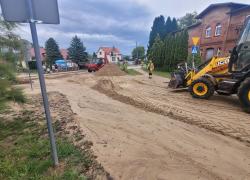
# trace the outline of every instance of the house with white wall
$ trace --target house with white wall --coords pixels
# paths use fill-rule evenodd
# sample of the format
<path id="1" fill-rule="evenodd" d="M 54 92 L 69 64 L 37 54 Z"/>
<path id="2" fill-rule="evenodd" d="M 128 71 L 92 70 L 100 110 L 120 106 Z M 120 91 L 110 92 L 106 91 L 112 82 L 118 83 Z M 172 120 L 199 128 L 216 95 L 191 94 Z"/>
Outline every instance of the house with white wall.
<path id="1" fill-rule="evenodd" d="M 114 47 L 100 47 L 98 51 L 97 52 L 97 58 L 102 59 L 103 59 L 105 63 L 116 63 L 122 59 L 122 56 L 119 49 Z"/>

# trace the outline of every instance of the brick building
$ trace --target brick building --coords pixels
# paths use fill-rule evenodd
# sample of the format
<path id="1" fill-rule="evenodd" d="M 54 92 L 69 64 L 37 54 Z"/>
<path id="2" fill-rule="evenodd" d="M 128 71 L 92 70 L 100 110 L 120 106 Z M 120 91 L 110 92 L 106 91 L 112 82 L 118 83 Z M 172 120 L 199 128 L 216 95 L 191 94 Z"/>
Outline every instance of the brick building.
<path id="1" fill-rule="evenodd" d="M 213 55 L 225 56 L 229 55 L 229 50 L 232 50 L 237 42 L 239 36 L 245 21 L 246 17 L 250 15 L 250 5 L 235 3 L 220 3 L 216 4 L 212 4 L 199 14 L 196 18 L 200 20 L 199 22 L 193 25 L 188 27 L 189 39 L 189 52 L 191 52 L 192 42 L 192 37 L 198 36 L 201 39 L 199 44 L 200 48 L 200 52 L 203 60 L 209 60 Z"/>

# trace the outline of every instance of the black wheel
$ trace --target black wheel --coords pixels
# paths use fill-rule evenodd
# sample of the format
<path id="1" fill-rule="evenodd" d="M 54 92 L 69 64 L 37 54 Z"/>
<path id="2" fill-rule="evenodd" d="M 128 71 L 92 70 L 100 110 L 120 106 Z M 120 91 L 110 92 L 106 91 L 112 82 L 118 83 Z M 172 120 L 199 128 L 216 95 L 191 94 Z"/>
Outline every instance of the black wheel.
<path id="1" fill-rule="evenodd" d="M 91 73 L 93 71 L 89 69 L 88 68 L 88 72 Z"/>
<path id="2" fill-rule="evenodd" d="M 205 78 L 200 78 L 198 79 L 194 81 L 193 81 L 189 88 L 189 91 L 191 95 L 195 98 L 205 99 L 209 99 L 214 93 L 215 90 L 214 85 L 209 79 Z"/>
<path id="3" fill-rule="evenodd" d="M 246 112 L 250 113 L 250 78 L 247 78 L 246 80 L 242 82 L 240 88 L 239 86 L 238 95 L 239 99 L 245 112 Z"/>

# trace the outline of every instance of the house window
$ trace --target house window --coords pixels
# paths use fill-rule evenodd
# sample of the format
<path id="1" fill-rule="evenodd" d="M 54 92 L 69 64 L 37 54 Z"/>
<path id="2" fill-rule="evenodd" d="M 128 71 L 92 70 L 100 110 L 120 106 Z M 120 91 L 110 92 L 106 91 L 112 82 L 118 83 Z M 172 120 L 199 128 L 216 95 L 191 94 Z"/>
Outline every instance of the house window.
<path id="1" fill-rule="evenodd" d="M 112 57 L 112 60 L 113 62 L 117 60 L 116 59 L 113 55 Z"/>
<path id="2" fill-rule="evenodd" d="M 100 50 L 99 54 L 102 55 L 102 52 Z"/>
<path id="3" fill-rule="evenodd" d="M 211 33 L 212 29 L 210 26 L 206 28 L 206 32 L 204 33 L 206 33 L 206 37 L 211 37 Z"/>
<path id="4" fill-rule="evenodd" d="M 217 24 L 216 27 L 215 32 L 215 36 L 220 36 L 222 32 L 222 28 L 221 24 Z"/>

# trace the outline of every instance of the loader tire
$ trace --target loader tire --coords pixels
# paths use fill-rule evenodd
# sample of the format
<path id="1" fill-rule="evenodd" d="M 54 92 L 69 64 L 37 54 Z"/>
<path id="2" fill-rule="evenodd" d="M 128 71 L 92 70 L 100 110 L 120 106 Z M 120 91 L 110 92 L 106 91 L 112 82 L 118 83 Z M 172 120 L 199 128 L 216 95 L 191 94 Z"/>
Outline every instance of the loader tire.
<path id="1" fill-rule="evenodd" d="M 239 99 L 244 111 L 248 113 L 250 113 L 250 78 L 246 78 L 248 79 L 244 79 L 246 80 L 242 82 L 240 88 L 239 86 L 238 95 Z"/>
<path id="2" fill-rule="evenodd" d="M 214 85 L 209 79 L 205 78 L 200 78 L 192 82 L 191 86 L 189 87 L 189 91 L 191 95 L 195 98 L 206 99 L 208 99 L 214 94 L 215 90 Z"/>

